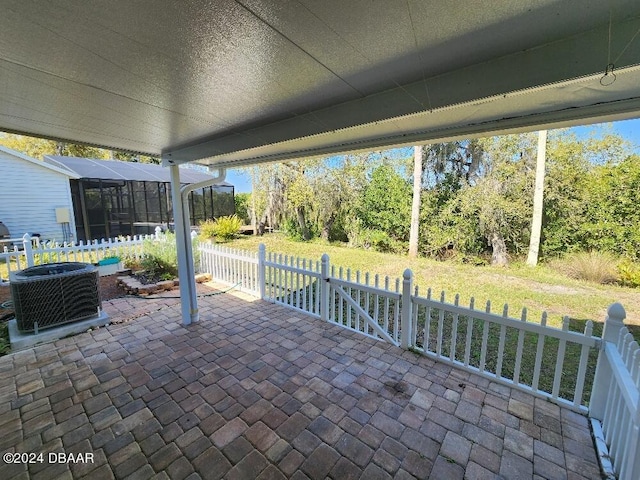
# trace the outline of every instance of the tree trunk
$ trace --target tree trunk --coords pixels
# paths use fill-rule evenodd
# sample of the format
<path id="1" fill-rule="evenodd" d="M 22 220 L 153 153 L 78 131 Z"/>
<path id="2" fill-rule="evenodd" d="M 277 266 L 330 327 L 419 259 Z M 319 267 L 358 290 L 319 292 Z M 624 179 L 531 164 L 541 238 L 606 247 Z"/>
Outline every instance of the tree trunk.
<path id="1" fill-rule="evenodd" d="M 258 225 L 257 217 L 254 210 L 251 210 L 250 223 L 251 221 L 252 230 L 254 235 L 257 235 L 257 223 Z"/>
<path id="2" fill-rule="evenodd" d="M 538 259 L 541 233 L 543 210 L 543 200 L 545 169 L 547 131 L 543 130 L 539 132 L 537 154 L 536 173 L 532 221 L 530 243 L 526 265 L 532 266 L 536 266 Z"/>
<path id="3" fill-rule="evenodd" d="M 265 212 L 265 215 L 262 220 L 258 223 L 256 231 L 256 235 L 262 236 L 265 232 L 265 229 L 267 221 L 267 216 Z"/>
<path id="4" fill-rule="evenodd" d="M 418 254 L 419 225 L 422 179 L 423 147 L 421 146 L 414 146 L 414 160 L 412 209 L 411 216 L 409 247 L 409 258 L 416 258 Z"/>
<path id="5" fill-rule="evenodd" d="M 323 226 L 321 234 L 321 238 L 328 241 L 329 239 L 330 231 L 336 219 L 336 215 L 334 211 L 329 217 L 325 224 Z"/>
<path id="6" fill-rule="evenodd" d="M 489 236 L 489 240 L 491 244 L 492 248 L 492 257 L 491 264 L 497 266 L 505 266 L 508 264 L 507 251 L 506 245 L 503 237 L 500 233 L 496 232 L 492 232 Z"/>
<path id="7" fill-rule="evenodd" d="M 303 240 L 310 240 L 311 236 L 308 228 L 306 222 L 304 207 L 300 206 L 296 208 L 297 218 L 301 231 Z"/>
<path id="8" fill-rule="evenodd" d="M 252 191 L 251 196 L 251 222 L 253 229 L 254 236 L 259 234 L 258 229 L 258 215 L 256 211 L 256 194 L 257 196 L 255 185 L 255 175 L 252 171 L 251 176 Z"/>

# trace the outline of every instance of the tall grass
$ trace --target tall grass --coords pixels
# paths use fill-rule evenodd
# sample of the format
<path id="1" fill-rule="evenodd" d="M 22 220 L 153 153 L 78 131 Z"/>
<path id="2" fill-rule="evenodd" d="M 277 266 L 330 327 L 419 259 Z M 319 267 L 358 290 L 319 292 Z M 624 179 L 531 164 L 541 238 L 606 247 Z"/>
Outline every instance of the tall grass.
<path id="1" fill-rule="evenodd" d="M 592 282 L 600 284 L 611 284 L 619 282 L 619 276 L 617 268 L 618 259 L 609 253 L 590 251 L 571 254 L 560 260 L 553 262 L 554 267 L 564 273 L 570 278 Z"/>

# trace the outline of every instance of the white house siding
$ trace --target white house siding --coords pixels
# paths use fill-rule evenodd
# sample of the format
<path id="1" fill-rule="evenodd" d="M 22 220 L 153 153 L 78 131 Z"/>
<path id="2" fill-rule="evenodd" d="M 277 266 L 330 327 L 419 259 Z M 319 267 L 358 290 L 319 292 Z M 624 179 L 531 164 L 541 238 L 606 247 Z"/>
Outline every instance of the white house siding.
<path id="1" fill-rule="evenodd" d="M 72 174 L 66 174 L 48 166 L 42 162 L 0 146 L 0 219 L 8 228 L 12 238 L 18 238 L 27 233 L 39 233 L 42 239 L 62 242 L 64 238 L 63 234 L 62 225 L 56 222 L 55 209 L 59 207 L 69 208 L 70 218 L 70 231 L 75 234 L 75 225 L 69 179 L 76 177 Z"/>

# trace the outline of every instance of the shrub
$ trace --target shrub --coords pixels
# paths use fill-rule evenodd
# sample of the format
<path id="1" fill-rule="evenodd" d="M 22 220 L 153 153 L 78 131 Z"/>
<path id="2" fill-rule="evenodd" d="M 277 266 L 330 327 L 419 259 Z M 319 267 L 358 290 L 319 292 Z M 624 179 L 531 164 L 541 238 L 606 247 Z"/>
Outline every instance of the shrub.
<path id="1" fill-rule="evenodd" d="M 200 235 L 207 239 L 215 238 L 225 240 L 229 240 L 235 237 L 239 232 L 243 224 L 242 220 L 235 214 L 231 216 L 224 216 L 212 221 L 213 220 L 208 220 L 200 224 Z"/>
<path id="2" fill-rule="evenodd" d="M 132 253 L 127 252 L 127 253 L 122 255 L 122 261 L 125 268 L 133 270 L 133 271 L 142 269 L 140 259 L 136 258 Z"/>
<path id="3" fill-rule="evenodd" d="M 238 193 L 234 196 L 235 206 L 235 211 L 237 216 L 246 224 L 250 224 L 250 214 L 249 216 L 251 193 Z"/>
<path id="4" fill-rule="evenodd" d="M 302 231 L 299 224 L 297 220 L 293 218 L 286 218 L 282 223 L 281 228 L 285 235 L 290 239 L 294 241 L 305 241 Z M 311 239 L 318 237 L 317 227 L 314 223 L 310 222 L 307 226 Z"/>
<path id="5" fill-rule="evenodd" d="M 165 261 L 156 256 L 148 255 L 150 256 L 145 255 L 141 262 L 141 266 L 149 277 L 165 280 L 171 279 L 177 277 L 177 265 Z"/>
<path id="6" fill-rule="evenodd" d="M 295 220 L 290 218 L 286 218 L 282 223 L 281 229 L 287 238 L 296 241 L 301 241 L 303 240 L 301 232 L 298 224 Z"/>
<path id="7" fill-rule="evenodd" d="M 125 256 L 123 260 L 129 269 L 141 268 L 145 271 L 147 277 L 166 280 L 176 278 L 178 274 L 177 254 L 177 250 L 175 234 L 171 233 L 166 233 L 160 240 L 150 239 L 145 240 L 143 244 L 143 254 L 138 262 L 133 256 Z M 193 260 L 197 271 L 200 255 L 197 246 L 197 239 L 192 239 Z"/>
<path id="8" fill-rule="evenodd" d="M 617 268 L 619 276 L 619 282 L 621 285 L 635 288 L 640 287 L 640 265 L 637 263 L 635 263 L 628 259 L 624 259 L 621 263 L 618 264 Z"/>
<path id="9" fill-rule="evenodd" d="M 360 228 L 354 228 L 350 233 L 350 244 L 352 247 L 369 249 L 382 252 L 390 252 L 396 250 L 398 242 L 392 240 L 386 232 L 378 229 Z"/>
<path id="10" fill-rule="evenodd" d="M 393 250 L 393 245 L 394 243 L 387 233 L 385 231 L 373 229 L 363 231 L 364 235 L 365 248 L 371 248 L 377 251 L 384 252 L 389 252 Z"/>
<path id="11" fill-rule="evenodd" d="M 592 252 L 582 252 L 569 255 L 563 259 L 556 261 L 556 268 L 568 276 L 575 279 L 584 280 L 601 284 L 608 284 L 617 282 L 619 278 L 616 267 L 617 259 L 612 255 L 607 253 L 591 251 Z"/>
<path id="12" fill-rule="evenodd" d="M 214 228 L 215 220 L 206 220 L 201 222 L 199 226 L 199 233 L 200 237 L 207 240 L 214 238 L 216 234 L 214 233 L 215 227 Z"/>
<path id="13" fill-rule="evenodd" d="M 162 240 L 155 240 L 149 239 L 144 241 L 143 248 L 144 252 L 140 261 L 140 265 L 146 272 L 148 276 L 166 279 L 175 278 L 178 272 L 177 263 L 177 251 L 175 238 L 175 234 L 167 233 Z"/>

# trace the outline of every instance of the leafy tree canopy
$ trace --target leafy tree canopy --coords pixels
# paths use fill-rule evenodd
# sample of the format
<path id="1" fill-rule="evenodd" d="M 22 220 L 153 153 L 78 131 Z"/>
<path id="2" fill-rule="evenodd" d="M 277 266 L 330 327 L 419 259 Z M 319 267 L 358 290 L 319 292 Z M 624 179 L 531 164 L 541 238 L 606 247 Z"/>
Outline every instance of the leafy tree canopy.
<path id="1" fill-rule="evenodd" d="M 159 159 L 142 155 L 121 152 L 117 152 L 96 147 L 64 142 L 60 142 L 39 138 L 13 134 L 4 133 L 0 133 L 0 145 L 2 145 L 25 154 L 31 157 L 42 160 L 46 155 L 56 155 L 98 159 L 113 159 L 145 163 L 160 163 Z"/>

